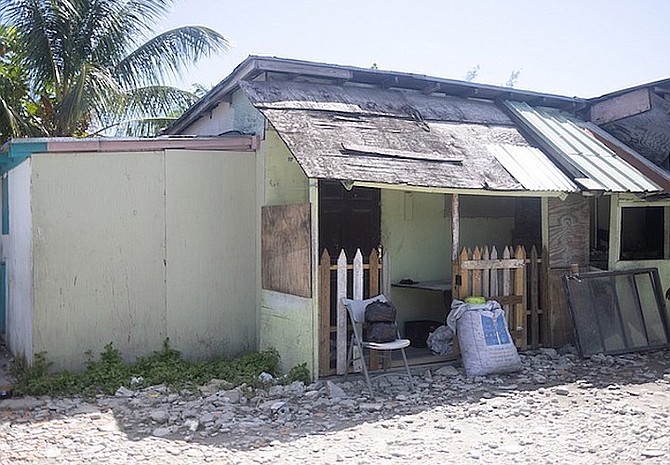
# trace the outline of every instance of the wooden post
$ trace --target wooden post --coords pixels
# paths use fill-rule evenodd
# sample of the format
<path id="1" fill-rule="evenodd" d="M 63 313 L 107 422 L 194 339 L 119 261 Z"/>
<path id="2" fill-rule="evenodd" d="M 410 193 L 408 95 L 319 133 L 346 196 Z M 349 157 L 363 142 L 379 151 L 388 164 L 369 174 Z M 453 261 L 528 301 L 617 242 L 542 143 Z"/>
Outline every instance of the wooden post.
<path id="1" fill-rule="evenodd" d="M 454 193 L 451 200 L 451 217 L 452 239 L 452 275 L 451 279 L 452 285 L 452 298 L 456 299 L 461 297 L 460 293 L 461 279 L 461 271 L 459 267 L 460 230 L 459 196 L 458 194 Z"/>
<path id="2" fill-rule="evenodd" d="M 455 288 L 457 293 L 456 298 L 463 299 L 469 295 L 470 289 L 470 270 L 462 270 L 459 263 L 464 261 L 469 260 L 469 254 L 466 248 L 462 249 L 459 259 L 457 262 L 459 274 L 460 274 L 461 284 Z"/>
<path id="3" fill-rule="evenodd" d="M 456 261 L 458 258 L 460 246 L 460 223 L 459 200 L 459 195 L 454 193 L 452 196 L 451 221 L 452 227 L 452 260 Z"/>
<path id="4" fill-rule="evenodd" d="M 476 269 L 472 271 L 472 296 L 482 296 L 482 269 Z M 479 247 L 475 247 L 473 253 L 472 260 L 482 261 L 482 256 L 481 251 Z"/>
<path id="5" fill-rule="evenodd" d="M 482 286 L 481 295 L 487 298 L 495 294 L 491 292 L 490 281 L 490 276 L 492 272 L 496 272 L 492 269 L 484 269 L 482 276 Z M 485 246 L 482 255 L 482 259 L 488 261 L 490 258 L 490 254 L 488 246 Z"/>
<path id="6" fill-rule="evenodd" d="M 319 296 L 319 376 L 326 376 L 330 374 L 330 315 L 331 311 L 330 292 L 330 256 L 328 250 L 324 249 L 319 266 L 320 283 Z"/>
<path id="7" fill-rule="evenodd" d="M 353 266 L 353 300 L 363 300 L 363 258 L 360 249 L 357 249 L 356 253 L 354 257 Z"/>
<path id="8" fill-rule="evenodd" d="M 338 375 L 344 375 L 347 368 L 346 366 L 347 348 L 347 315 L 346 310 L 342 302 L 342 298 L 346 298 L 347 286 L 347 258 L 343 249 L 338 257 L 337 266 L 337 292 L 336 296 L 337 300 L 337 331 L 336 335 L 337 343 L 337 356 L 336 371 Z"/>
<path id="9" fill-rule="evenodd" d="M 515 334 L 517 334 L 517 338 L 516 343 L 517 347 L 523 348 L 528 346 L 526 326 L 527 328 L 526 298 L 525 285 L 526 287 L 525 270 L 525 266 L 526 252 L 524 247 L 517 246 L 515 253 L 515 258 L 522 261 L 524 265 L 514 271 L 514 294 L 518 296 L 522 296 L 522 302 L 514 305 Z"/>
<path id="10" fill-rule="evenodd" d="M 379 267 L 380 269 L 379 253 L 376 248 L 371 251 L 368 262 L 369 262 L 369 297 L 375 296 L 379 294 Z"/>
<path id="11" fill-rule="evenodd" d="M 503 294 L 502 293 L 499 287 L 498 269 L 491 269 L 490 286 L 491 292 L 488 297 L 499 295 Z M 490 257 L 491 260 L 498 260 L 498 253 L 496 247 L 492 246 Z"/>
<path id="12" fill-rule="evenodd" d="M 539 309 L 538 288 L 539 284 L 538 261 L 538 256 L 536 248 L 534 244 L 531 249 L 530 260 L 530 288 L 529 292 L 530 300 L 530 333 L 531 339 L 530 344 L 533 349 L 539 347 Z"/>

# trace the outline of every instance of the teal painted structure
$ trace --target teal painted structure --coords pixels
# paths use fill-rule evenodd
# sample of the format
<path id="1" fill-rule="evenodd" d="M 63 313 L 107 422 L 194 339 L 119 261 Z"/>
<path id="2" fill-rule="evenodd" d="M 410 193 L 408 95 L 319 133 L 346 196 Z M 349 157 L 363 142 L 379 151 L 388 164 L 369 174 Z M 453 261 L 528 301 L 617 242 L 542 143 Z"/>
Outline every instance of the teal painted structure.
<path id="1" fill-rule="evenodd" d="M 3 175 L 18 165 L 34 153 L 47 151 L 47 144 L 46 140 L 40 140 L 40 141 L 15 139 L 10 141 L 3 146 L 0 155 L 0 175 Z"/>

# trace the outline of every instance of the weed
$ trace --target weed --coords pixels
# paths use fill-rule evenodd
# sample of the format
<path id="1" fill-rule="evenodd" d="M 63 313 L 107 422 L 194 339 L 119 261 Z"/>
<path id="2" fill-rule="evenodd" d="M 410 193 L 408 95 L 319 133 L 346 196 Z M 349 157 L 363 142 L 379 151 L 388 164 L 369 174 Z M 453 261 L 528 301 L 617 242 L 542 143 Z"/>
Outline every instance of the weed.
<path id="1" fill-rule="evenodd" d="M 260 386 L 259 374 L 265 372 L 274 376 L 278 382 L 287 383 L 299 380 L 309 384 L 310 378 L 309 371 L 304 363 L 293 368 L 284 376 L 278 376 L 279 353 L 272 348 L 255 353 L 249 353 L 235 359 L 218 358 L 202 363 L 191 363 L 183 359 L 181 353 L 170 346 L 169 339 L 166 339 L 161 350 L 140 358 L 132 365 L 125 363 L 119 351 L 109 342 L 96 360 L 90 351 L 86 353 L 86 370 L 82 373 L 63 372 L 52 374 L 48 373 L 51 365 L 44 353 L 37 354 L 31 367 L 24 359 L 18 357 L 12 368 L 12 374 L 17 381 L 13 393 L 20 395 L 47 395 L 58 396 L 113 394 L 120 386 L 146 386 L 164 384 L 176 390 L 193 388 L 205 384 L 213 379 L 223 379 L 234 385 L 251 388 Z"/>

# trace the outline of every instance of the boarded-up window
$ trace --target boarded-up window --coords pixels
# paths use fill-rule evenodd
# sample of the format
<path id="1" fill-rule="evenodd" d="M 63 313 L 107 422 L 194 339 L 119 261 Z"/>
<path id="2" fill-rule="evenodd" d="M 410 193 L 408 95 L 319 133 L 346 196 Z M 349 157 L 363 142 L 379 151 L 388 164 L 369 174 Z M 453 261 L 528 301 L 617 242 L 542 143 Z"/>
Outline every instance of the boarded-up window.
<path id="1" fill-rule="evenodd" d="M 261 239 L 262 253 L 262 288 L 268 290 L 305 297 L 311 297 L 311 247 L 310 204 L 295 204 L 291 205 L 266 206 L 262 208 L 262 235 Z"/>

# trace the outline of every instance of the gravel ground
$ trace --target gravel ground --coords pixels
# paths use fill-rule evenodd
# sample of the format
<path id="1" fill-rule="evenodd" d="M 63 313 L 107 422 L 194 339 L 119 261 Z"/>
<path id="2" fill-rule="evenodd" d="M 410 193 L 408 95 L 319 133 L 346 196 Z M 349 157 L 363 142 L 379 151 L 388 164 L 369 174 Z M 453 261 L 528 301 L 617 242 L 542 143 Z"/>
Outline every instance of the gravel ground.
<path id="1" fill-rule="evenodd" d="M 375 384 L 375 398 L 369 398 L 361 379 L 321 381 L 307 386 L 297 383 L 287 386 L 271 385 L 259 390 L 236 388 L 216 379 L 196 392 L 171 393 L 165 386 L 152 386 L 134 390 L 120 389 L 115 396 L 81 399 L 27 398 L 0 401 L 0 464 L 108 463 L 232 463 L 316 463 L 373 464 L 384 463 L 469 464 L 482 463 L 509 464 L 615 464 L 623 463 L 670 464 L 670 350 L 615 356 L 596 356 L 583 360 L 568 348 L 558 352 L 546 349 L 522 355 L 522 372 L 468 379 L 461 368 L 448 366 L 413 369 L 418 386 L 412 393 L 403 378 L 385 378 Z"/>

